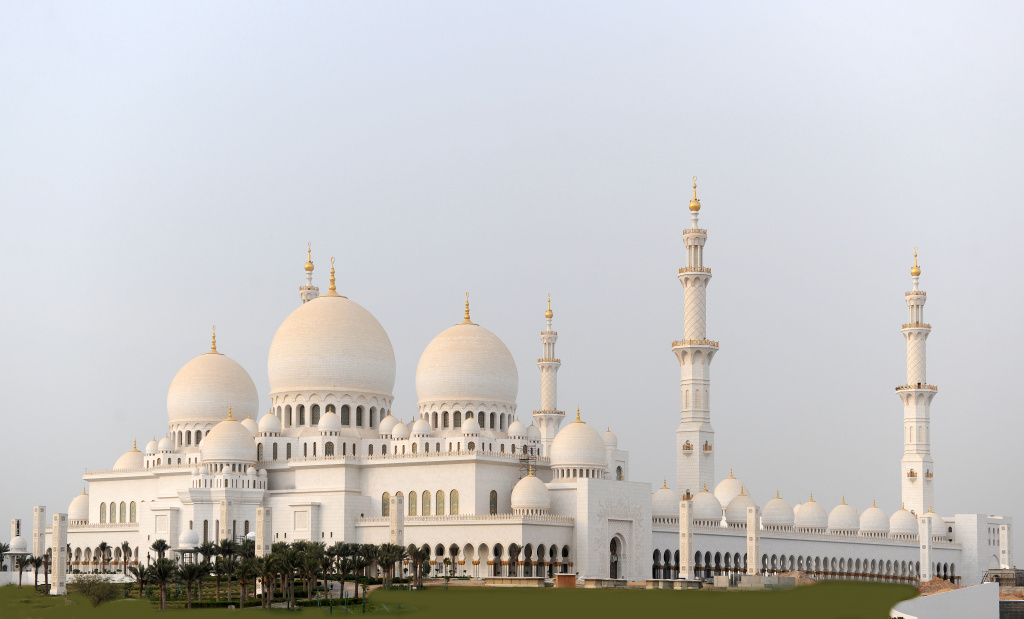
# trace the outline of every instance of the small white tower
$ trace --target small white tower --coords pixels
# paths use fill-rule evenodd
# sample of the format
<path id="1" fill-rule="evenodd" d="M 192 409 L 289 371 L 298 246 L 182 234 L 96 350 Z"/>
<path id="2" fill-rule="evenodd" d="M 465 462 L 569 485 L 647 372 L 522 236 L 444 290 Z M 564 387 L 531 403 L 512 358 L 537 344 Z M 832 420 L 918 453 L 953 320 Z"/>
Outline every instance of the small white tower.
<path id="1" fill-rule="evenodd" d="M 927 293 L 919 289 L 920 268 L 917 263 L 917 251 L 915 247 L 914 264 L 911 270 L 913 289 L 905 294 L 909 315 L 908 323 L 901 325 L 907 347 L 907 383 L 898 387 L 896 391 L 904 406 L 904 436 L 905 448 L 901 463 L 902 498 L 905 507 L 920 517 L 929 511 L 934 502 L 934 469 L 930 449 L 930 404 L 937 392 L 937 387 L 926 382 L 926 341 L 931 329 L 930 325 L 924 322 L 923 311 Z"/>
<path id="2" fill-rule="evenodd" d="M 706 339 L 706 289 L 711 277 L 711 270 L 703 265 L 703 250 L 707 237 L 706 230 L 698 228 L 698 216 L 701 206 L 696 194 L 696 176 L 693 181 L 693 197 L 689 205 L 691 213 L 691 227 L 684 231 L 683 237 L 687 253 L 687 266 L 679 269 L 678 278 L 684 288 L 684 338 L 672 343 L 672 349 L 678 359 L 681 370 L 681 419 L 677 431 L 677 488 L 680 493 L 695 492 L 706 486 L 714 487 L 714 431 L 710 423 L 710 364 L 718 349 L 718 342 Z"/>
<path id="3" fill-rule="evenodd" d="M 319 288 L 313 285 L 312 279 L 314 268 L 311 258 L 311 243 L 309 243 L 307 250 L 307 263 L 305 264 L 306 282 L 305 286 L 300 287 L 300 297 L 303 304 L 309 301 L 316 299 L 319 295 Z"/>
<path id="4" fill-rule="evenodd" d="M 565 415 L 564 411 L 557 410 L 557 372 L 560 366 L 560 359 L 556 358 L 555 351 L 555 344 L 557 340 L 557 332 L 552 330 L 552 323 L 553 313 L 551 309 L 549 294 L 547 309 L 545 313 L 546 323 L 546 330 L 541 333 L 543 352 L 543 357 L 537 360 L 541 375 L 541 409 L 532 413 L 541 433 L 541 455 L 549 457 L 549 449 L 554 438 L 557 433 Z"/>

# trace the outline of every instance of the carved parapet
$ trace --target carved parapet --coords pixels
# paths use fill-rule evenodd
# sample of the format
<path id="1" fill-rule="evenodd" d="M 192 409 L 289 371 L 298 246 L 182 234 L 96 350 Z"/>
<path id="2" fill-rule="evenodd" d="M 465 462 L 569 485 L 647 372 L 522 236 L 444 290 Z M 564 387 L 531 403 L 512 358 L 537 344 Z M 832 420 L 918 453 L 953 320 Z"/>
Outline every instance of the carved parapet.
<path id="1" fill-rule="evenodd" d="M 926 390 L 937 391 L 937 386 L 921 383 L 917 383 L 914 385 L 901 385 L 896 387 L 895 390 L 898 392 L 902 391 L 917 390 Z"/>
<path id="2" fill-rule="evenodd" d="M 705 339 L 685 339 L 672 342 L 672 348 L 688 346 L 708 346 L 716 348 L 719 347 L 719 342 Z"/>

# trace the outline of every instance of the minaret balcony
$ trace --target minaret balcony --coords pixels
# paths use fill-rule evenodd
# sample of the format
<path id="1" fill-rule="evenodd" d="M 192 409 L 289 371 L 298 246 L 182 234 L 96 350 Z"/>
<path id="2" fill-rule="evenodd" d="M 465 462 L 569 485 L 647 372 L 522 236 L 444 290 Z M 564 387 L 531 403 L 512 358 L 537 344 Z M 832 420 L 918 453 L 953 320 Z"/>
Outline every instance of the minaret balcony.
<path id="1" fill-rule="evenodd" d="M 927 329 L 931 329 L 931 325 L 928 323 L 907 323 L 902 325 L 901 329 L 913 329 L 918 328 Z"/>
<path id="2" fill-rule="evenodd" d="M 911 469 L 906 473 L 906 477 L 912 481 L 916 481 L 917 477 L 918 479 L 918 474 L 915 470 Z"/>
<path id="3" fill-rule="evenodd" d="M 711 274 L 711 269 L 708 267 L 692 267 L 688 266 L 684 267 L 678 269 L 679 274 L 690 273 L 704 273 Z"/>
<path id="4" fill-rule="evenodd" d="M 672 342 L 672 348 L 687 346 L 707 346 L 716 348 L 719 347 L 719 342 L 705 339 L 685 339 Z"/>
<path id="5" fill-rule="evenodd" d="M 538 359 L 538 363 L 559 363 L 560 365 L 560 359 L 550 359 L 540 358 L 542 359 Z"/>
<path id="6" fill-rule="evenodd" d="M 905 293 L 905 296 L 927 296 L 927 293 L 924 291 L 917 290 L 919 291 L 909 291 Z"/>
<path id="7" fill-rule="evenodd" d="M 692 228 L 684 230 L 684 234 L 702 234 L 706 235 L 708 230 L 694 227 L 690 227 Z"/>
<path id="8" fill-rule="evenodd" d="M 901 392 L 899 391 L 922 390 L 938 391 L 938 386 L 921 383 L 917 383 L 914 385 L 901 385 L 896 387 L 894 391 Z"/>

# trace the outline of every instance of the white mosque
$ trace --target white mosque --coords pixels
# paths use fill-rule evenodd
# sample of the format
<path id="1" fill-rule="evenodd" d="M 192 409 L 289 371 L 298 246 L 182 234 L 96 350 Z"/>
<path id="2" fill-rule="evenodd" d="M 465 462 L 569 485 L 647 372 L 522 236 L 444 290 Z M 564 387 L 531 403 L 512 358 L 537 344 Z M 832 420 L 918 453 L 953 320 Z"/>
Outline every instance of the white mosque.
<path id="1" fill-rule="evenodd" d="M 811 497 L 794 505 L 778 496 L 758 507 L 738 478 L 715 476 L 715 433 L 712 427 L 710 365 L 720 347 L 706 335 L 706 290 L 712 274 L 702 258 L 708 233 L 697 225 L 700 208 L 694 181 L 690 228 L 683 230 L 687 262 L 677 275 L 684 289 L 684 334 L 671 347 L 681 367 L 680 418 L 676 431 L 676 490 L 630 479 L 628 451 L 621 450 L 612 431 L 600 433 L 577 410 L 567 423 L 557 403 L 557 337 L 549 300 L 539 359 L 541 406 L 523 421 L 517 411 L 518 368 L 506 345 L 492 332 L 471 320 L 467 296 L 463 321 L 440 332 L 423 351 L 416 370 L 417 412 L 414 422 L 402 422 L 392 414 L 395 356 L 387 331 L 367 309 L 336 291 L 333 265 L 327 294 L 313 285 L 314 264 L 308 257 L 300 304 L 283 322 L 271 341 L 268 362 L 271 410 L 260 415 L 256 387 L 246 370 L 218 349 L 215 334 L 210 350 L 185 364 L 171 382 L 167 397 L 168 431 L 139 450 L 134 446 L 108 468 L 85 473 L 86 489 L 48 524 L 45 507 L 36 506 L 30 545 L 14 520 L 7 569 L 18 554 L 66 553 L 72 571 L 98 568 L 100 542 L 111 545 L 114 565 L 150 561 L 152 541 L 164 538 L 179 554 L 207 541 L 253 537 L 261 554 L 277 541 L 429 544 L 436 563 L 450 558 L 458 575 L 532 577 L 568 573 L 591 579 L 638 580 L 690 579 L 718 574 L 803 570 L 817 577 L 910 582 L 938 577 L 977 584 L 986 568 L 1012 565 L 1010 518 L 977 514 L 938 515 L 932 512 L 935 469 L 930 453 L 930 404 L 938 389 L 926 381 L 924 303 L 916 252 L 904 334 L 907 344 L 907 378 L 895 391 L 904 408 L 904 451 L 900 464 L 903 504 L 889 515 L 875 504 L 861 512 L 844 502 L 829 511 Z"/>

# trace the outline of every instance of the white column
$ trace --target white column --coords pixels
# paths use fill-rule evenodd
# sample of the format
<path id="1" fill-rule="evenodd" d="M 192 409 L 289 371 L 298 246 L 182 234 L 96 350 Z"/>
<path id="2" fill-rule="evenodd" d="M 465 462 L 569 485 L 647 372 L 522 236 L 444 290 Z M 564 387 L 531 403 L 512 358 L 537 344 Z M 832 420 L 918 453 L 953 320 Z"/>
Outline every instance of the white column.
<path id="1" fill-rule="evenodd" d="M 46 521 L 46 510 L 45 506 L 34 506 L 33 512 L 32 554 L 36 557 L 41 557 L 45 555 L 46 547 L 45 531 Z"/>
<path id="2" fill-rule="evenodd" d="M 404 497 L 396 496 L 392 496 L 389 500 L 389 540 L 391 544 L 395 544 L 404 547 Z"/>
<path id="3" fill-rule="evenodd" d="M 272 508 L 258 507 L 256 513 L 256 557 L 262 557 L 271 553 L 273 540 L 272 533 Z"/>
<path id="4" fill-rule="evenodd" d="M 933 528 L 932 515 L 923 515 L 918 518 L 919 528 L 920 558 L 920 582 L 926 582 L 934 578 L 932 570 L 932 532 Z"/>
<path id="5" fill-rule="evenodd" d="M 1000 565 L 1001 569 L 1011 569 L 1014 565 L 1012 558 L 1012 533 L 1010 524 L 1001 524 L 998 529 L 999 533 Z"/>
<path id="6" fill-rule="evenodd" d="M 759 539 L 760 514 L 759 507 L 755 506 L 747 507 L 747 521 L 746 525 L 747 547 L 747 567 L 746 574 L 751 575 L 757 575 L 759 572 L 760 562 Z"/>
<path id="7" fill-rule="evenodd" d="M 693 526 L 692 516 L 693 500 L 684 498 L 680 500 L 679 517 L 679 551 L 680 555 L 679 566 L 679 578 L 685 580 L 694 580 L 693 551 Z"/>
<path id="8" fill-rule="evenodd" d="M 66 572 L 68 559 L 67 542 L 68 516 L 62 513 L 53 514 L 51 532 L 50 595 L 66 595 Z"/>

